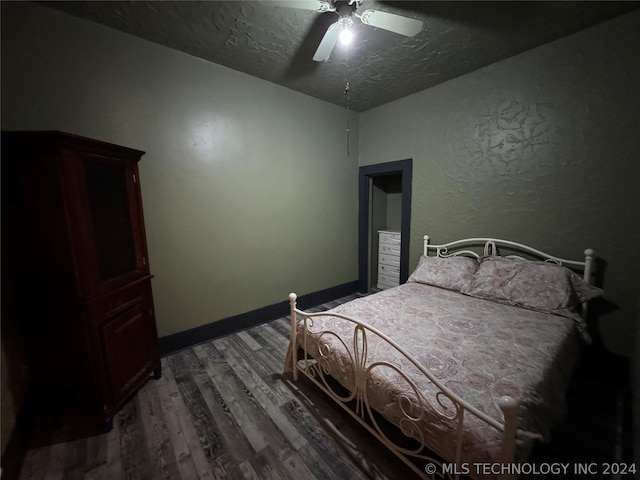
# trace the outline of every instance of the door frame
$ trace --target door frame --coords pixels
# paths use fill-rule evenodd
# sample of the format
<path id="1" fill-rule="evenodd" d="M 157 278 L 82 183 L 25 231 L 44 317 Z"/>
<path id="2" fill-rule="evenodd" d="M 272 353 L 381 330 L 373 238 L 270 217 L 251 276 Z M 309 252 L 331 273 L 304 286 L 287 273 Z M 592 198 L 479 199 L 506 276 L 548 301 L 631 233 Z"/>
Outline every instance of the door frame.
<path id="1" fill-rule="evenodd" d="M 358 291 L 365 293 L 368 289 L 369 259 L 369 233 L 370 199 L 371 193 L 370 180 L 377 176 L 400 173 L 402 180 L 401 207 L 401 242 L 400 265 L 400 283 L 404 283 L 409 275 L 409 259 L 411 208 L 412 186 L 412 159 L 401 160 L 359 167 L 359 210 L 358 233 L 358 262 L 359 266 Z"/>

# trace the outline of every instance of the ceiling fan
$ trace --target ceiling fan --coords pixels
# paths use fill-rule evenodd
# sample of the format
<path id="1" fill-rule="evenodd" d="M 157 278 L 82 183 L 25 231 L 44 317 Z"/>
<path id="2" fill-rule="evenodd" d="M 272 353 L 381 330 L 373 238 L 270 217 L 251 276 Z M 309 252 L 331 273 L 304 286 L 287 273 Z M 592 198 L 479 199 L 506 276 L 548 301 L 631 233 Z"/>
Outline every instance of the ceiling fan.
<path id="1" fill-rule="evenodd" d="M 423 29 L 423 23 L 419 20 L 387 12 L 371 9 L 364 10 L 360 15 L 356 10 L 363 4 L 364 0 L 299 0 L 297 1 L 277 2 L 278 6 L 317 11 L 321 13 L 335 13 L 340 16 L 337 21 L 329 26 L 322 39 L 313 57 L 314 61 L 321 62 L 328 59 L 339 38 L 345 45 L 351 40 L 351 33 L 350 29 L 353 24 L 353 17 L 358 18 L 363 24 L 379 28 L 409 37 L 414 36 Z"/>

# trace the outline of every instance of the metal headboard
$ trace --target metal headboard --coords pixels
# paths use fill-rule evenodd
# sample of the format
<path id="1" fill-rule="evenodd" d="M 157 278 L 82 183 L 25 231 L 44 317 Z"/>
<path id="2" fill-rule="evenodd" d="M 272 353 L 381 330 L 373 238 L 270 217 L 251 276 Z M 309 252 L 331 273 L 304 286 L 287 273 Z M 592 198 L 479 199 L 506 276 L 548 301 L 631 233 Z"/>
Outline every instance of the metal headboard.
<path id="1" fill-rule="evenodd" d="M 587 282 L 592 283 L 593 275 L 595 271 L 595 251 L 589 248 L 584 250 L 584 260 L 570 260 L 557 257 L 546 253 L 527 245 L 511 241 L 494 238 L 488 238 L 482 237 L 462 239 L 439 245 L 433 245 L 429 244 L 429 235 L 424 235 L 424 244 L 423 255 L 428 256 L 430 251 L 435 252 L 436 256 L 445 257 L 462 255 L 474 257 L 479 260 L 488 256 L 499 256 L 499 247 L 503 247 L 527 254 L 542 261 L 551 262 L 559 265 L 577 268 L 583 271 L 583 277 Z M 470 247 L 482 248 L 482 254 L 470 249 Z M 510 254 L 506 257 L 525 258 L 514 254 Z"/>

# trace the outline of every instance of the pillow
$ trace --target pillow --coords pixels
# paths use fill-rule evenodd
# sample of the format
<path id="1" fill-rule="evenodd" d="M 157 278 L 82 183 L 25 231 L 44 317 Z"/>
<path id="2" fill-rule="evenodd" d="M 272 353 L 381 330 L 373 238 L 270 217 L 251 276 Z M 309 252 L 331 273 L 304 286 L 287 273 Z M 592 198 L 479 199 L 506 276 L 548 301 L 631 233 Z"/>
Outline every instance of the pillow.
<path id="1" fill-rule="evenodd" d="M 418 265 L 407 281 L 426 284 L 452 290 L 459 291 L 463 287 L 468 285 L 472 278 L 478 267 L 478 261 L 470 257 L 458 256 L 445 257 L 429 256 L 421 256 Z"/>
<path id="2" fill-rule="evenodd" d="M 461 289 L 462 293 L 472 296 L 487 299 L 544 312 L 558 314 L 566 316 L 568 312 L 574 311 L 578 305 L 591 299 L 604 294 L 604 291 L 589 284 L 573 271 L 557 264 L 502 257 L 488 257 L 483 259 L 471 282 Z"/>

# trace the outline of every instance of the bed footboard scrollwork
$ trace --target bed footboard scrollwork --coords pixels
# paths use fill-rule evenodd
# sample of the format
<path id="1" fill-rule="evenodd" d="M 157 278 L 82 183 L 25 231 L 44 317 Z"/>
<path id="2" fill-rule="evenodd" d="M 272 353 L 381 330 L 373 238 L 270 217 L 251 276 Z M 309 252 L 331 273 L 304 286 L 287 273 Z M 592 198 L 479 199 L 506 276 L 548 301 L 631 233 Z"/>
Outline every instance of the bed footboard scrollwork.
<path id="1" fill-rule="evenodd" d="M 421 478 L 457 478 L 464 461 L 465 432 L 469 431 L 468 420 L 474 418 L 494 428 L 501 439 L 500 463 L 514 462 L 516 435 L 518 426 L 519 406 L 511 397 L 502 397 L 498 403 L 505 419 L 500 422 L 470 405 L 448 388 L 430 371 L 383 333 L 359 320 L 341 314 L 326 312 L 309 313 L 296 309 L 297 296 L 293 293 L 289 295 L 291 311 L 291 339 L 288 365 L 296 382 L 300 373 L 304 375 L 338 404 L 414 471 Z M 330 326 L 336 322 L 341 324 L 341 334 Z M 435 465 L 436 469 L 429 472 L 425 465 Z M 446 430 L 446 441 L 442 436 Z"/>

